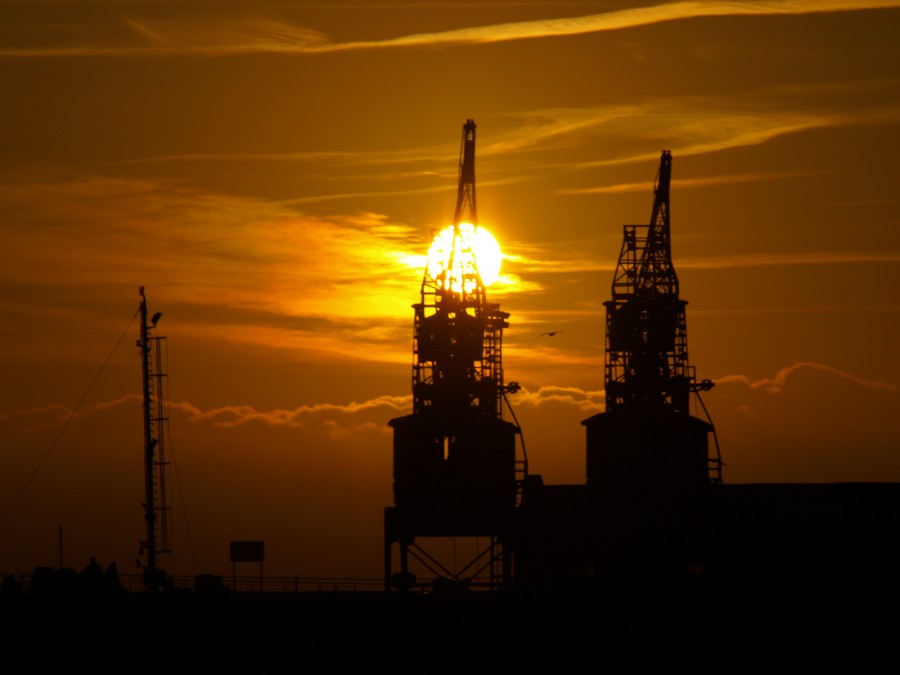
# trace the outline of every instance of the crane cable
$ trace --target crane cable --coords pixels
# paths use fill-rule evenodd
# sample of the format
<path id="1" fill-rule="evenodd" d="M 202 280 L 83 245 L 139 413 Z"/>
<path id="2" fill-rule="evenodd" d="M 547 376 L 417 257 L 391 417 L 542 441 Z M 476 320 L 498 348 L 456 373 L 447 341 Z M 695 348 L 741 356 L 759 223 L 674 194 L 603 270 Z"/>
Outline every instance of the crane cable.
<path id="1" fill-rule="evenodd" d="M 140 310 L 139 308 L 134 314 L 113 347 L 73 409 L 65 420 L 61 427 L 20 491 L 0 521 L 0 528 L 3 527 L 25 494 L 46 461 L 77 414 L 126 335 L 130 329 Z"/>
<path id="2" fill-rule="evenodd" d="M 715 425 L 703 400 L 698 391 L 694 392 L 697 400 L 699 403 L 710 425 L 716 450 L 716 458 L 715 460 L 717 468 L 717 478 L 716 482 L 721 483 L 722 481 L 722 468 L 725 464 L 722 458 L 718 437 Z"/>

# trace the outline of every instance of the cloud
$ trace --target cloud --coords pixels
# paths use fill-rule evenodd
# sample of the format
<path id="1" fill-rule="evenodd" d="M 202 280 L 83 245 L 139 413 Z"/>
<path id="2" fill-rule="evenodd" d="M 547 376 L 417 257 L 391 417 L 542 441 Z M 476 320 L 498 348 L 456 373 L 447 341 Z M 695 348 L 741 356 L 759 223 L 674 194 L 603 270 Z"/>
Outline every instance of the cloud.
<path id="1" fill-rule="evenodd" d="M 681 179 L 671 179 L 671 187 L 678 189 L 686 189 L 722 185 L 729 185 L 753 182 L 820 175 L 825 172 L 803 171 L 774 171 L 768 172 L 729 174 L 697 178 Z M 651 185 L 645 181 L 638 183 L 626 183 L 590 188 L 558 190 L 557 194 L 569 195 L 592 194 L 649 193 Z"/>
<path id="2" fill-rule="evenodd" d="M 479 153 L 483 155 L 500 155 L 551 149 L 558 157 L 561 149 L 586 146 L 591 143 L 604 143 L 605 149 L 601 159 L 540 162 L 541 171 L 571 172 L 602 167 L 658 161 L 658 152 L 646 152 L 646 139 L 654 139 L 653 145 L 671 138 L 675 143 L 670 149 L 679 156 L 700 154 L 761 144 L 784 135 L 817 129 L 856 124 L 877 124 L 900 120 L 900 114 L 892 108 L 874 109 L 857 106 L 842 112 L 834 110 L 833 103 L 820 107 L 812 93 L 791 103 L 767 90 L 753 90 L 725 101 L 717 94 L 706 96 L 669 96 L 621 104 L 571 108 L 548 108 L 515 114 L 517 124 L 501 138 L 493 138 Z M 618 154 L 614 149 L 618 146 L 642 149 Z M 578 194 L 581 189 L 563 189 L 559 194 Z M 623 139 L 631 139 L 640 143 L 622 144 Z M 881 87 L 891 87 L 891 83 L 881 83 Z"/>
<path id="3" fill-rule="evenodd" d="M 766 252 L 703 257 L 683 257 L 676 261 L 676 269 L 708 270 L 765 267 L 791 267 L 875 263 L 894 264 L 900 262 L 900 253 L 887 251 L 802 251 L 789 253 L 775 252 Z M 547 251 L 534 250 L 516 260 L 517 267 L 531 274 L 553 275 L 557 274 L 609 272 L 616 268 L 615 260 L 602 261 L 576 256 L 555 255 L 550 249 L 557 247 L 569 250 L 584 250 L 586 246 L 584 241 L 574 242 L 547 244 Z M 589 248 L 598 249 L 600 243 L 593 243 Z"/>
<path id="4" fill-rule="evenodd" d="M 56 38 L 61 34 L 69 38 L 60 41 L 67 46 L 56 45 L 7 47 L 0 49 L 0 57 L 24 58 L 29 57 L 53 57 L 70 58 L 93 57 L 166 57 L 177 56 L 208 57 L 263 53 L 303 53 L 327 43 L 324 34 L 279 19 L 232 13 L 226 10 L 216 15 L 192 15 L 188 12 L 181 12 L 177 18 L 122 17 L 119 13 L 94 16 L 94 27 L 101 27 L 102 31 L 85 30 L 83 25 L 57 23 L 49 34 Z M 32 26 L 23 26 L 23 32 L 28 33 Z"/>
<path id="5" fill-rule="evenodd" d="M 174 402 L 169 404 L 169 408 L 184 412 L 192 423 L 209 423 L 216 427 L 231 428 L 253 423 L 261 423 L 266 425 L 299 427 L 317 423 L 325 425 L 329 430 L 342 429 L 345 433 L 349 428 L 336 421 L 336 417 L 344 419 L 348 416 L 376 411 L 384 418 L 385 423 L 378 426 L 381 431 L 388 431 L 386 416 L 409 412 L 412 406 L 412 395 L 400 396 L 385 395 L 369 400 L 344 404 L 334 404 L 326 403 L 302 406 L 292 409 L 281 409 L 261 411 L 247 405 L 225 406 L 203 411 L 189 402 Z M 373 422 L 365 422 L 361 425 L 371 429 Z"/>
<path id="6" fill-rule="evenodd" d="M 875 80 L 860 82 L 843 82 L 807 87 L 753 89 L 723 98 L 720 94 L 656 97 L 624 103 L 574 108 L 550 108 L 530 110 L 512 115 L 513 124 L 481 148 L 481 154 L 500 156 L 512 161 L 527 152 L 532 160 L 510 165 L 509 172 L 516 172 L 519 181 L 538 176 L 544 181 L 551 175 L 566 175 L 603 168 L 659 162 L 658 150 L 648 151 L 648 147 L 665 147 L 678 157 L 693 156 L 764 144 L 789 135 L 845 127 L 873 127 L 898 124 L 900 115 L 896 107 L 870 103 L 874 94 L 890 98 L 898 85 L 896 80 Z M 688 188 L 819 175 L 824 172 L 771 170 L 707 177 L 676 177 L 674 185 Z M 559 196 L 650 191 L 653 183 L 639 183 L 563 187 L 556 189 Z M 547 156 L 535 155 L 546 151 Z"/>
<path id="7" fill-rule="evenodd" d="M 180 314 L 180 332 L 204 341 L 211 335 L 237 344 L 273 346 L 299 355 L 331 355 L 347 360 L 408 363 L 410 304 L 416 300 L 422 272 L 422 254 L 428 243 L 424 232 L 374 212 L 316 217 L 282 202 L 175 187 L 155 180 L 96 178 L 8 184 L 0 188 L 6 223 L 6 245 L 0 253 L 0 287 L 10 289 L 0 303 L 6 313 L 24 319 L 8 324 L 3 333 L 10 344 L 20 341 L 23 352 L 40 351 L 61 326 L 119 323 L 120 316 L 109 310 L 145 284 L 152 300 L 165 299 L 164 311 Z M 596 249 L 598 242 L 568 240 L 561 242 L 510 246 L 501 281 L 490 293 L 497 298 L 538 293 L 551 287 L 549 276 L 578 273 L 608 273 L 615 261 L 589 259 L 582 252 Z M 898 263 L 900 254 L 876 251 L 774 253 L 678 259 L 678 269 L 729 269 L 741 267 Z M 569 363 L 580 355 L 547 353 L 547 360 Z"/>
<path id="8" fill-rule="evenodd" d="M 89 179 L 0 187 L 6 222 L 6 244 L 0 254 L 0 286 L 17 290 L 3 298 L 6 312 L 70 321 L 77 319 L 76 306 L 103 312 L 114 291 L 146 284 L 151 297 L 164 297 L 168 306 L 183 305 L 189 324 L 228 328 L 219 335 L 228 341 L 291 345 L 291 334 L 300 342 L 333 341 L 335 350 L 366 354 L 359 341 L 372 341 L 371 355 L 382 354 L 400 322 L 406 323 L 423 271 L 410 265 L 426 246 L 425 234 L 374 212 L 319 217 L 264 200 L 176 188 L 152 180 Z"/>
<path id="9" fill-rule="evenodd" d="M 741 109 L 723 106 L 717 95 L 706 99 L 698 97 L 650 101 L 635 107 L 634 116 L 617 124 L 605 125 L 599 130 L 604 136 L 611 137 L 617 132 L 620 136 L 663 139 L 675 155 L 682 156 L 706 154 L 736 148 L 759 145 L 783 136 L 804 132 L 835 127 L 859 125 L 875 125 L 900 118 L 900 114 L 892 109 L 855 110 L 839 113 L 816 110 L 816 103 L 787 106 L 777 99 L 767 99 L 767 92 L 754 92 L 742 101 L 734 101 Z M 652 161 L 658 160 L 658 154 L 643 152 L 572 163 L 565 167 L 567 171 Z M 559 194 L 578 194 L 578 189 L 569 189 L 561 190 Z"/>
<path id="10" fill-rule="evenodd" d="M 373 212 L 313 215 L 284 202 L 191 189 L 152 179 L 91 178 L 10 183 L 0 188 L 0 200 L 6 221 L 6 245 L 0 252 L 0 288 L 11 289 L 0 301 L 5 313 L 32 319 L 8 325 L 5 333 L 20 340 L 23 349 L 51 338 L 58 325 L 109 323 L 122 299 L 135 297 L 138 286 L 145 285 L 152 302 L 164 301 L 166 315 L 179 316 L 178 333 L 203 341 L 216 334 L 216 339 L 244 345 L 262 345 L 301 353 L 334 355 L 344 359 L 408 364 L 410 305 L 418 299 L 429 233 Z M 522 267 L 509 260 L 491 294 L 501 297 L 540 290 L 539 282 L 523 278 Z M 44 326 L 40 340 L 18 332 L 24 326 Z"/>
<path id="11" fill-rule="evenodd" d="M 706 17 L 737 16 L 779 16 L 889 9 L 900 7 L 898 0 L 772 0 L 768 2 L 720 1 L 707 2 L 691 1 L 667 3 L 582 16 L 494 24 L 442 31 L 404 35 L 386 39 L 332 42 L 322 33 L 275 17 L 265 18 L 250 15 L 216 16 L 192 16 L 184 14 L 176 19 L 154 19 L 134 15 L 116 20 L 108 18 L 107 36 L 90 40 L 82 38 L 73 25 L 67 46 L 10 46 L 0 49 L 0 57 L 159 57 L 182 56 L 207 57 L 259 53 L 282 54 L 317 54 L 346 51 L 494 43 L 530 39 L 561 37 L 624 30 L 667 22 Z"/>
<path id="12" fill-rule="evenodd" d="M 6 422 L 17 419 L 36 418 L 51 416 L 55 419 L 64 419 L 73 413 L 71 409 L 61 404 L 53 403 L 43 406 L 0 413 L 0 422 Z"/>
<path id="13" fill-rule="evenodd" d="M 595 391 L 585 390 L 577 387 L 548 385 L 532 391 L 524 387 L 517 393 L 511 397 L 511 402 L 516 406 L 520 405 L 533 407 L 537 407 L 550 403 L 557 403 L 575 407 L 580 410 L 588 412 L 597 412 L 603 409 L 605 400 L 605 392 L 601 390 Z"/>
<path id="14" fill-rule="evenodd" d="M 171 434 L 166 436 L 167 484 L 173 514 L 172 527 L 176 557 L 164 563 L 171 573 L 186 573 L 186 551 L 195 549 L 203 571 L 218 571 L 228 541 L 245 536 L 265 538 L 274 554 L 270 574 L 302 574 L 306 576 L 368 576 L 379 569 L 378 545 L 383 508 L 390 503 L 390 418 L 409 410 L 409 396 L 386 395 L 342 403 L 321 403 L 283 409 L 244 405 L 202 406 L 186 400 L 172 401 L 167 409 Z M 86 560 L 90 554 L 104 560 L 132 561 L 142 532 L 142 432 L 139 395 L 131 394 L 84 406 L 48 457 L 47 445 L 72 408 L 56 404 L 37 409 L 7 412 L 0 416 L 0 453 L 5 458 L 1 479 L 0 568 L 26 571 L 44 559 L 43 542 L 47 523 L 66 524 L 68 560 Z M 186 542 L 188 515 L 195 539 Z"/>
<path id="15" fill-rule="evenodd" d="M 344 51 L 348 50 L 443 45 L 466 43 L 490 43 L 517 40 L 568 36 L 627 29 L 684 19 L 721 16 L 750 16 L 793 15 L 830 12 L 858 11 L 867 9 L 892 8 L 900 6 L 896 0 L 774 0 L 766 3 L 748 2 L 676 2 L 578 17 L 552 19 L 491 25 L 438 32 L 414 34 L 384 40 L 351 42 L 310 46 L 306 51 L 315 52 Z"/>
<path id="16" fill-rule="evenodd" d="M 412 407 L 412 395 L 383 395 L 371 399 L 346 403 L 321 403 L 301 406 L 291 409 L 260 410 L 250 405 L 233 405 L 204 409 L 188 401 L 168 401 L 166 407 L 170 418 L 178 417 L 179 423 L 225 429 L 258 424 L 274 427 L 289 427 L 326 430 L 329 434 L 339 432 L 343 434 L 363 428 L 388 432 L 387 420 L 391 417 L 410 412 Z M 99 402 L 78 413 L 65 404 L 55 403 L 40 407 L 0 413 L 0 424 L 6 440 L 18 436 L 28 436 L 47 428 L 60 426 L 73 417 L 80 422 L 107 412 L 139 405 L 143 400 L 140 394 L 128 394 L 117 398 Z"/>
<path id="17" fill-rule="evenodd" d="M 255 17 L 206 17 L 199 18 L 186 17 L 178 21 L 158 21 L 142 18 L 123 18 L 123 23 L 144 41 L 147 49 L 172 50 L 184 53 L 205 54 L 232 54 L 250 52 L 282 52 L 303 51 L 324 44 L 327 38 L 319 32 L 274 19 Z"/>
<path id="18" fill-rule="evenodd" d="M 788 380 L 799 371 L 815 371 L 828 374 L 863 388 L 880 390 L 892 393 L 900 392 L 898 385 L 888 382 L 868 380 L 831 366 L 810 362 L 799 362 L 781 369 L 771 378 L 752 379 L 744 375 L 733 374 L 715 378 L 716 385 L 738 383 L 743 384 L 752 389 L 763 389 L 773 394 L 782 394 L 788 386 Z"/>
<path id="19" fill-rule="evenodd" d="M 840 368 L 815 362 L 797 362 L 778 370 L 773 376 L 756 378 L 741 374 L 715 378 L 716 387 L 703 398 L 715 421 L 725 463 L 725 480 L 729 482 L 818 482 L 895 481 L 900 479 L 900 464 L 896 451 L 900 422 L 896 414 L 900 388 L 897 383 L 867 378 Z"/>
<path id="20" fill-rule="evenodd" d="M 587 171 L 595 181 L 596 169 L 658 162 L 658 151 L 648 151 L 648 147 L 668 147 L 679 158 L 762 144 L 788 135 L 840 127 L 885 125 L 900 122 L 900 112 L 896 107 L 871 104 L 872 97 L 890 97 L 897 86 L 897 80 L 874 80 L 803 87 L 753 89 L 724 99 L 718 94 L 651 98 L 623 103 L 562 108 L 554 107 L 511 113 L 479 141 L 480 188 L 540 181 L 544 183 Z M 316 186 L 314 193 L 292 194 L 276 203 L 284 208 L 366 199 L 450 193 L 455 189 L 454 160 L 458 147 L 450 142 L 433 146 L 397 147 L 396 143 L 376 150 L 264 153 L 190 153 L 128 158 L 105 165 L 117 172 L 124 164 L 131 170 L 165 171 L 176 163 L 233 164 L 267 162 L 290 163 Z M 676 178 L 673 184 L 680 189 L 818 175 L 814 172 L 771 170 L 717 176 Z M 559 187 L 555 193 L 566 196 L 651 191 L 651 182 Z"/>
<path id="21" fill-rule="evenodd" d="M 702 258 L 686 258 L 678 262 L 678 269 L 728 269 L 742 267 L 798 266 L 851 264 L 862 263 L 900 263 L 900 253 L 889 252 L 843 251 L 810 251 L 795 253 L 768 253 L 748 254 Z"/>

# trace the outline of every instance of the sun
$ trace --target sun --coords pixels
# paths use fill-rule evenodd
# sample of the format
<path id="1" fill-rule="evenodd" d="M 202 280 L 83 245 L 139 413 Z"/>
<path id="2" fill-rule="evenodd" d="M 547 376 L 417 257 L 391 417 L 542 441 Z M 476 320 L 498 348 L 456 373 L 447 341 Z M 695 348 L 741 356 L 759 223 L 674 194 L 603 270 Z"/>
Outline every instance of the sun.
<path id="1" fill-rule="evenodd" d="M 471 272 L 476 271 L 484 287 L 490 286 L 498 278 L 502 261 L 501 249 L 495 237 L 486 228 L 463 222 L 456 229 L 451 225 L 436 234 L 428 253 L 428 274 L 435 279 L 439 279 L 446 270 L 450 278 L 444 282 L 449 284 L 456 291 L 461 280 L 469 276 Z"/>

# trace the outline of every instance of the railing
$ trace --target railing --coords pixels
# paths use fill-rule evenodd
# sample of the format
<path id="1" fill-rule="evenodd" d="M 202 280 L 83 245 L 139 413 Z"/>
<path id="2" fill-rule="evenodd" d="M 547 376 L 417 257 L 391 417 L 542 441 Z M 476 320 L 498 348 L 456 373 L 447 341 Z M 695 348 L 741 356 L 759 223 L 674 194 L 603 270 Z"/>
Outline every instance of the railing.
<path id="1" fill-rule="evenodd" d="M 292 576 L 234 576 L 202 575 L 198 576 L 180 575 L 167 576 L 168 587 L 181 590 L 226 590 L 250 593 L 268 592 L 275 593 L 295 593 L 358 592 L 384 591 L 384 580 L 368 578 L 323 578 Z M 145 590 L 142 575 L 121 575 L 122 586 L 132 592 L 139 592 Z"/>
<path id="2" fill-rule="evenodd" d="M 186 575 L 166 575 L 163 591 L 197 592 L 202 593 L 231 592 L 252 594 L 267 593 L 278 594 L 385 593 L 385 580 L 380 578 L 349 578 L 282 576 L 240 576 L 201 574 L 196 576 Z M 28 573 L 12 575 L 0 574 L 0 578 L 14 579 L 18 589 L 16 593 L 28 594 L 33 590 L 44 595 L 65 597 L 72 595 L 79 596 L 85 593 L 105 593 L 119 587 L 131 593 L 143 593 L 145 589 L 143 576 L 139 574 L 119 574 L 118 585 L 110 586 L 108 580 L 99 585 L 90 584 L 82 576 L 70 570 L 64 570 L 72 574 L 54 575 L 52 579 L 43 574 L 39 580 Z M 411 585 L 409 590 L 422 594 L 473 593 L 479 594 L 492 592 L 498 589 L 496 582 L 486 578 L 468 579 L 463 581 L 440 577 L 418 580 Z M 3 588 L 3 596 L 13 594 L 10 588 Z"/>

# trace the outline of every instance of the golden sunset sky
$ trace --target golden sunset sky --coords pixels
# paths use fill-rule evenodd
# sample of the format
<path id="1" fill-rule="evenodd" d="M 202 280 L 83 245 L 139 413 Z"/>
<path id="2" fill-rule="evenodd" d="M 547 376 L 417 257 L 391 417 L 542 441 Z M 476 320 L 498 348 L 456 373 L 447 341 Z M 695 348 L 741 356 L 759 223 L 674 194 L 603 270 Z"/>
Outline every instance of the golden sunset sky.
<path id="1" fill-rule="evenodd" d="M 495 234 L 505 253 L 501 279 L 488 292 L 511 316 L 504 347 L 505 378 L 524 387 L 511 400 L 524 432 L 530 470 L 549 483 L 584 483 L 584 419 L 603 409 L 603 321 L 624 224 L 648 223 L 661 149 L 673 151 L 672 252 L 688 308 L 689 351 L 698 376 L 718 383 L 704 398 L 719 433 L 727 482 L 900 481 L 900 0 L 774 0 L 767 2 L 340 2 L 149 0 L 0 0 L 0 232 L 0 369 L 0 573 L 58 564 L 58 527 L 63 526 L 65 564 L 81 569 L 91 555 L 131 573 L 143 530 L 141 379 L 136 313 L 142 284 L 169 349 L 174 555 L 161 563 L 172 574 L 229 573 L 228 541 L 261 538 L 267 545 L 267 575 L 378 577 L 382 572 L 382 509 L 392 503 L 390 418 L 410 412 L 412 321 L 430 237 L 453 219 L 461 126 L 470 117 L 477 123 L 478 220 Z"/>

